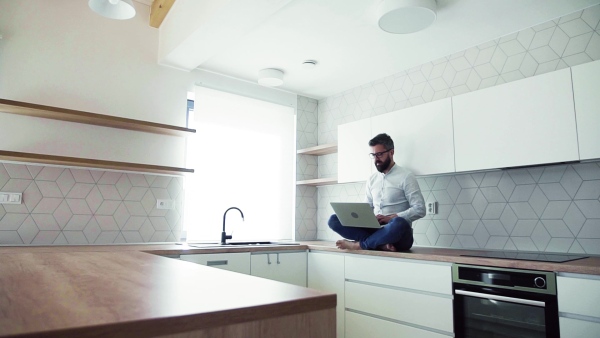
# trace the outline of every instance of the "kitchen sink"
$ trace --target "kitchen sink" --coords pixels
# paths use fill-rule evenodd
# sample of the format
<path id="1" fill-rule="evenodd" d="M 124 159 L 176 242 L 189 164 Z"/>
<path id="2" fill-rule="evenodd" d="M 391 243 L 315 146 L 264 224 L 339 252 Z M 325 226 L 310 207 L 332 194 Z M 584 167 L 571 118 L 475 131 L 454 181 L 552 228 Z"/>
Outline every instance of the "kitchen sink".
<path id="1" fill-rule="evenodd" d="M 292 245 L 300 245 L 300 243 L 294 242 L 288 242 L 266 241 L 246 241 L 244 242 L 229 242 L 225 244 L 215 243 L 195 243 L 187 244 L 191 247 L 205 248 L 210 247 L 219 247 L 240 246 L 249 246 L 253 247 L 262 246 L 269 246 Z"/>

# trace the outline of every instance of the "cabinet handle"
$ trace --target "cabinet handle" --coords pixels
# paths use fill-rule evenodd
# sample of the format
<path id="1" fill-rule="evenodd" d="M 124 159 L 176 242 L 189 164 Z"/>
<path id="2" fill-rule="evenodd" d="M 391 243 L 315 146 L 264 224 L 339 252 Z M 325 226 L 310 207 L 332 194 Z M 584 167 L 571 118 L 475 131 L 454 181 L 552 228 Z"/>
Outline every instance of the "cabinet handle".
<path id="1" fill-rule="evenodd" d="M 228 265 L 228 260 L 215 260 L 213 261 L 207 261 L 207 266 L 213 266 L 224 265 Z"/>
<path id="2" fill-rule="evenodd" d="M 270 254 L 267 254 L 268 264 L 271 264 L 270 258 Z"/>
<path id="3" fill-rule="evenodd" d="M 279 255 L 279 253 L 277 253 L 277 264 L 280 264 Z"/>

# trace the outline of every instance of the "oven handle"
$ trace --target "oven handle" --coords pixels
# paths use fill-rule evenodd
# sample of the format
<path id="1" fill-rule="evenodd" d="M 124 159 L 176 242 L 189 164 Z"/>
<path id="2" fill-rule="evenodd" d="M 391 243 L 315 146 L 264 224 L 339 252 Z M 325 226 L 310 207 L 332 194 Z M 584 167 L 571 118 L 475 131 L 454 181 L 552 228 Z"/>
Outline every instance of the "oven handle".
<path id="1" fill-rule="evenodd" d="M 545 307 L 545 302 L 510 297 L 494 295 L 461 290 L 456 289 L 455 292 L 456 294 L 475 297 L 479 298 L 483 298 L 508 302 L 536 306 L 541 307 Z"/>

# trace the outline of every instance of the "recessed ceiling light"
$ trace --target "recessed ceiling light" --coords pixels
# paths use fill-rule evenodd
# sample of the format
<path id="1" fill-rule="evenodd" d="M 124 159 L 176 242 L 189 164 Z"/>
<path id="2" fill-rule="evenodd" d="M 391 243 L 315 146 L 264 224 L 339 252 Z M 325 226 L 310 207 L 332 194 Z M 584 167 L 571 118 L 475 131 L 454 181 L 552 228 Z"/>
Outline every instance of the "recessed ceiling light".
<path id="1" fill-rule="evenodd" d="M 307 69 L 311 69 L 315 67 L 317 63 L 317 61 L 313 60 L 304 60 L 302 64 L 303 68 Z"/>
<path id="2" fill-rule="evenodd" d="M 278 69 L 268 68 L 267 69 L 263 69 L 259 71 L 258 82 L 260 85 L 272 87 L 279 86 L 283 84 L 283 71 Z"/>
<path id="3" fill-rule="evenodd" d="M 378 24 L 381 29 L 387 32 L 395 34 L 406 34 L 416 32 L 424 29 L 431 25 L 436 19 L 436 0 L 384 0 L 380 5 L 378 9 Z"/>

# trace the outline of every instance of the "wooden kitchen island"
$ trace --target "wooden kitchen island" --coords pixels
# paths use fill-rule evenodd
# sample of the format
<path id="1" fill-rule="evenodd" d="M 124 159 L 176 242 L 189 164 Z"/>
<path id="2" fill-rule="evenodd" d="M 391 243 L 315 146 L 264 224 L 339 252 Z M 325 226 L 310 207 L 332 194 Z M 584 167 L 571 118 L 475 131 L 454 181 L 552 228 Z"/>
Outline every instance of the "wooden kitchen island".
<path id="1" fill-rule="evenodd" d="M 0 337 L 212 337 L 334 337 L 336 296 L 305 288 L 135 251 L 101 252 L 16 252 L 0 254 Z"/>

